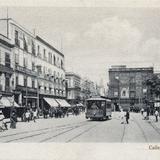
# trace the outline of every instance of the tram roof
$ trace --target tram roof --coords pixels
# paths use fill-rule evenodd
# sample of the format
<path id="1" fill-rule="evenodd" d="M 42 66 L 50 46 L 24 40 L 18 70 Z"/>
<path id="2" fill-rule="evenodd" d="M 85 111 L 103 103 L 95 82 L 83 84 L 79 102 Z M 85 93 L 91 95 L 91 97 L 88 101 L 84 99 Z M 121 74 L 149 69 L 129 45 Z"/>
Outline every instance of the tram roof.
<path id="1" fill-rule="evenodd" d="M 107 99 L 99 97 L 93 97 L 86 100 L 88 101 L 92 100 L 96 100 L 99 101 L 97 100 L 101 101 L 104 100 L 110 102 L 112 101 L 109 99 Z"/>

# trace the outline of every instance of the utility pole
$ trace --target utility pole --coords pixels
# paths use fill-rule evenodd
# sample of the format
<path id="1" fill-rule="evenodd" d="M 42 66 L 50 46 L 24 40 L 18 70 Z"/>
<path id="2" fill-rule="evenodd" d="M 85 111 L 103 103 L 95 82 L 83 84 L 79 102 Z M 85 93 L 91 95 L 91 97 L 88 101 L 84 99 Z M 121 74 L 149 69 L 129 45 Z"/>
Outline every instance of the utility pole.
<path id="1" fill-rule="evenodd" d="M 9 26 L 8 21 L 9 23 L 8 14 L 8 6 L 7 8 L 7 38 L 9 38 Z"/>

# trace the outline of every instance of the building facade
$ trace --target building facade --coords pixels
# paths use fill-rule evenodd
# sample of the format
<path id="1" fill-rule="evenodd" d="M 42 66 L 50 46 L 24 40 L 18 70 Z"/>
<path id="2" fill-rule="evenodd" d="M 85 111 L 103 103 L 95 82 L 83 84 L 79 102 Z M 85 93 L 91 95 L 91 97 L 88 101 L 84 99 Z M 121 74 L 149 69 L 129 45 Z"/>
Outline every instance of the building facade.
<path id="1" fill-rule="evenodd" d="M 0 32 L 3 36 L 3 37 L 7 37 L 10 41 L 11 45 L 7 48 L 8 52 L 11 56 L 12 64 L 9 69 L 11 73 L 6 77 L 10 77 L 10 82 L 6 81 L 6 83 L 10 83 L 12 86 L 12 92 L 14 96 L 15 101 L 20 105 L 24 106 L 39 107 L 43 108 L 43 102 L 45 97 L 57 98 L 63 99 L 66 97 L 65 86 L 65 80 L 64 59 L 64 55 L 59 51 L 47 42 L 40 37 L 31 33 L 27 29 L 20 25 L 12 19 L 0 19 L 0 27 L 1 31 Z M 1 82 L 5 80 L 4 74 L 1 74 Z M 7 56 L 6 59 L 7 61 Z M 4 86 L 3 89 L 4 91 Z"/>
<path id="2" fill-rule="evenodd" d="M 125 66 L 114 66 L 109 69 L 109 83 L 108 87 L 109 87 L 108 95 L 112 100 L 112 102 L 114 102 L 116 107 L 118 107 L 118 105 L 122 106 L 123 108 L 127 108 L 131 106 L 138 107 L 142 107 L 144 104 L 146 91 L 146 87 L 144 83 L 147 79 L 152 77 L 153 75 L 153 69 L 152 67 L 144 68 L 128 68 Z"/>
<path id="3" fill-rule="evenodd" d="M 69 103 L 74 104 L 79 103 L 81 99 L 80 98 L 81 89 L 80 86 L 81 79 L 79 75 L 76 74 L 71 72 L 67 72 L 66 74 L 67 90 L 67 99 Z"/>
<path id="4" fill-rule="evenodd" d="M 13 61 L 13 56 L 12 52 L 13 46 L 11 43 L 10 39 L 9 39 L 6 37 L 2 35 L 0 35 L 0 95 L 3 96 L 13 96 L 13 91 L 12 93 L 13 85 L 13 63 L 12 59 Z"/>

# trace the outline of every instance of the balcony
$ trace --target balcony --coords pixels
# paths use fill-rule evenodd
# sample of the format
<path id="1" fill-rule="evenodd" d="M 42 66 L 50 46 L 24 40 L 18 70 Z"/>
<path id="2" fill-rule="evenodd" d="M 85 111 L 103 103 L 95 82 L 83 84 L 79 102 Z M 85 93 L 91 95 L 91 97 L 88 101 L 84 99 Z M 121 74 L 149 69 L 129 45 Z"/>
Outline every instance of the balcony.
<path id="1" fill-rule="evenodd" d="M 5 66 L 1 64 L 0 65 L 0 71 L 5 73 L 12 74 L 13 73 L 13 69 L 11 67 Z"/>
<path id="2" fill-rule="evenodd" d="M 28 92 L 36 93 L 38 91 L 36 90 L 38 89 L 29 87 L 18 85 L 16 86 L 16 90 L 22 91 L 26 91 L 26 88 Z"/>
<path id="3" fill-rule="evenodd" d="M 16 65 L 15 68 L 16 70 L 25 74 L 27 74 L 33 76 L 37 76 L 37 72 L 26 68 L 27 67 L 23 67 L 19 65 Z"/>

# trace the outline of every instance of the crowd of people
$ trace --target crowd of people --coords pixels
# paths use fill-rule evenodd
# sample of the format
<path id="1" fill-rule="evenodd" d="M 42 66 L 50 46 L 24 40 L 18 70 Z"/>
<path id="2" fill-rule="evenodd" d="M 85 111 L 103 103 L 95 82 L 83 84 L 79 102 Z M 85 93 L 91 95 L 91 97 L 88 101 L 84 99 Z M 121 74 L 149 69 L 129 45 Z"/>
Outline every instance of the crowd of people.
<path id="1" fill-rule="evenodd" d="M 40 118 L 40 117 L 45 119 L 50 118 L 54 118 L 52 117 L 59 118 L 64 118 L 65 116 L 67 117 L 71 114 L 76 116 L 80 114 L 80 112 L 83 112 L 84 110 L 77 107 L 71 108 L 63 108 L 59 107 L 57 108 L 51 108 L 49 109 L 45 108 L 42 110 L 38 110 L 35 108 L 26 108 L 20 118 L 22 122 L 29 122 L 31 121 L 36 122 L 36 119 Z M 6 121 L 6 120 L 5 116 L 4 116 L 2 111 L 0 111 L 0 131 L 3 131 L 8 129 L 8 124 L 10 124 L 10 128 L 14 129 L 16 128 L 16 124 L 18 120 L 19 116 L 18 118 L 17 110 L 15 108 L 10 110 L 10 116 L 9 120 Z"/>
<path id="2" fill-rule="evenodd" d="M 155 114 L 151 114 L 150 108 L 149 107 L 145 108 L 147 109 L 141 108 L 140 112 L 144 120 L 149 120 L 149 116 L 152 115 L 156 116 L 155 117 L 155 122 L 158 122 L 158 120 L 160 116 L 160 114 L 157 108 L 155 109 L 153 113 Z M 130 109 L 126 110 L 126 112 L 123 112 L 125 111 L 121 108 L 123 107 L 120 107 L 120 112 L 121 124 L 124 124 L 126 120 L 127 125 L 128 124 L 129 124 L 130 113 Z"/>
<path id="3" fill-rule="evenodd" d="M 141 114 L 142 115 L 144 120 L 149 120 L 149 117 L 151 114 L 149 107 L 148 107 L 145 109 L 143 108 L 140 110 Z M 157 110 L 159 109 L 155 109 L 154 111 L 155 121 L 158 122 L 158 118 L 160 115 L 159 111 Z"/>

